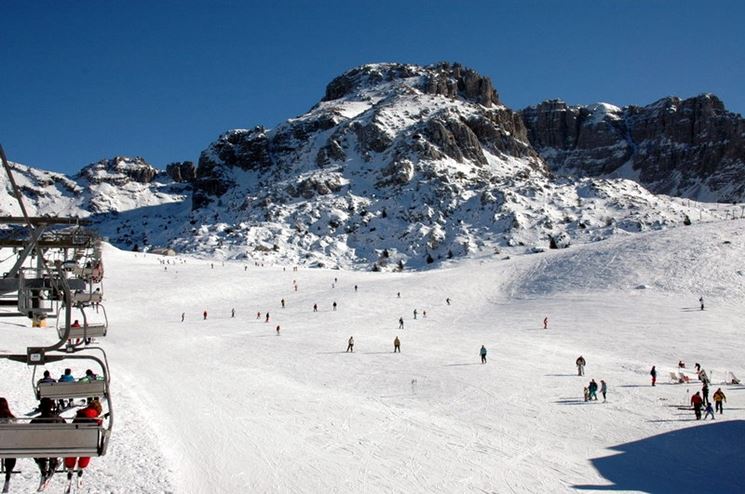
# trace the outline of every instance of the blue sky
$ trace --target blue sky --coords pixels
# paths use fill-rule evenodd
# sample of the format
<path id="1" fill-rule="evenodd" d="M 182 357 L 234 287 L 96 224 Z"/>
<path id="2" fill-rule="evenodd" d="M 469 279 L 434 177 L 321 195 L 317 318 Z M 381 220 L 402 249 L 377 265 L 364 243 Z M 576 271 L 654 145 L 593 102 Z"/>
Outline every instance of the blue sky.
<path id="1" fill-rule="evenodd" d="M 647 104 L 666 95 L 692 96 L 705 91 L 719 95 L 731 111 L 745 114 L 745 96 L 742 90 L 745 77 L 745 1 L 711 2 L 635 0 L 613 1 L 339 1 L 77 1 L 73 2 L 0 0 L 0 141 L 12 161 L 71 174 L 90 162 L 116 155 L 140 155 L 161 169 L 170 161 L 197 160 L 199 153 L 224 130 L 261 124 L 269 127 L 307 110 L 322 97 L 326 83 L 347 69 L 364 63 L 388 61 L 425 64 L 446 60 L 460 62 L 491 78 L 503 101 L 515 110 L 557 96 L 572 104 L 606 101 L 616 104 Z"/>

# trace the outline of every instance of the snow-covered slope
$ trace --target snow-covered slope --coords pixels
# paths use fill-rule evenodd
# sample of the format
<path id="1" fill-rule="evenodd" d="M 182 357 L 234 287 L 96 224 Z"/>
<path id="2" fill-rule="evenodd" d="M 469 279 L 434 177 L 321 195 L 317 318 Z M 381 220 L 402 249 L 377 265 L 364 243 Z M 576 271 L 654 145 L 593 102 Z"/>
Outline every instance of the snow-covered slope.
<path id="1" fill-rule="evenodd" d="M 742 296 L 745 291 L 743 220 L 736 220 L 652 232 L 540 255 L 467 260 L 436 271 L 389 273 L 259 266 L 187 258 L 175 260 L 106 248 L 105 298 L 112 329 L 102 344 L 110 356 L 117 419 L 109 456 L 93 460 L 85 484 L 90 493 L 335 492 L 552 492 L 599 491 L 695 493 L 705 488 L 718 493 L 741 493 L 745 485 L 738 466 L 745 460 L 745 387 L 719 384 L 730 370 L 743 379 Z M 700 385 L 668 385 L 668 374 L 682 358 L 689 366 L 699 361 L 728 396 L 725 411 L 715 422 L 697 423 L 684 405 Z M 33 407 L 30 368 L 0 360 L 5 395 L 20 414 Z M 1 318 L 0 349 L 17 351 L 50 340 L 49 331 L 22 327 L 27 321 Z M 12 491 L 27 492 L 36 486 L 34 464 L 21 459 Z M 591 378 L 609 383 L 608 403 L 582 401 L 582 389 Z M 577 377 L 574 362 L 581 353 L 587 360 L 587 377 Z M 659 385 L 649 386 L 650 366 L 657 365 Z M 480 365 L 478 353 L 482 344 L 488 349 L 488 364 Z M 392 354 L 394 336 L 401 337 L 402 353 Z M 344 353 L 349 336 L 355 337 L 354 353 Z M 703 295 L 707 310 L 699 311 L 697 299 Z M 61 491 L 60 478 L 49 491 Z M 550 329 L 541 329 L 547 315 Z"/>

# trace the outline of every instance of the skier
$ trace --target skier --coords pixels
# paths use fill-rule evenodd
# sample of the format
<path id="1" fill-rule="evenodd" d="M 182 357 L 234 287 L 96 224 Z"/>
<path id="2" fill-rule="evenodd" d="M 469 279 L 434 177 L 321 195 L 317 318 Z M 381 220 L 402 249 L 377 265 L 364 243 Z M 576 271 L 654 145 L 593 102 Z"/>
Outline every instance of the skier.
<path id="1" fill-rule="evenodd" d="M 313 307 L 313 311 L 316 312 L 318 311 L 317 304 L 314 304 Z"/>
<path id="2" fill-rule="evenodd" d="M 707 403 L 705 407 L 705 414 L 703 418 L 704 420 L 711 415 L 711 419 L 713 420 L 715 419 L 714 414 L 714 410 L 712 407 L 711 403 Z"/>
<path id="3" fill-rule="evenodd" d="M 700 305 L 700 310 L 703 311 L 704 309 L 704 300 L 702 295 L 699 299 Z"/>
<path id="4" fill-rule="evenodd" d="M 702 393 L 702 397 L 704 406 L 708 405 L 709 403 L 709 389 L 707 381 L 703 381 Z"/>
<path id="5" fill-rule="evenodd" d="M 721 388 L 718 388 L 716 392 L 713 394 L 713 398 L 715 403 L 715 408 L 721 415 L 723 412 L 723 403 L 721 402 L 726 402 L 726 397 L 724 393 L 722 392 Z"/>
<path id="6" fill-rule="evenodd" d="M 31 420 L 29 424 L 41 423 L 45 424 L 50 423 L 65 423 L 64 419 L 60 417 L 52 400 L 46 397 L 41 399 L 39 406 L 40 416 Z M 41 491 L 45 489 L 59 465 L 59 458 L 33 458 L 40 470 L 41 478 L 38 491 Z"/>
<path id="7" fill-rule="evenodd" d="M 281 299 L 281 307 L 284 308 L 285 308 L 285 299 L 283 299 L 285 298 Z"/>
<path id="8" fill-rule="evenodd" d="M 594 400 L 598 401 L 597 395 L 598 385 L 592 378 L 590 383 L 588 387 L 589 395 L 590 400 L 594 399 Z"/>
<path id="9" fill-rule="evenodd" d="M 703 402 L 699 392 L 696 392 L 691 398 L 690 402 L 695 411 L 696 420 L 701 420 L 701 409 Z"/>
<path id="10" fill-rule="evenodd" d="M 413 312 L 413 317 L 416 321 L 417 317 L 417 313 L 418 315 L 417 309 L 414 309 Z"/>
<path id="11" fill-rule="evenodd" d="M 578 375 L 583 377 L 584 373 L 584 368 L 586 364 L 584 357 L 580 355 L 577 359 L 576 361 L 576 365 L 578 370 Z"/>
<path id="12" fill-rule="evenodd" d="M 267 311 L 265 319 L 265 323 L 268 323 L 270 320 L 270 315 Z"/>
<path id="13" fill-rule="evenodd" d="M 66 368 L 58 380 L 58 382 L 63 383 L 75 382 L 75 379 L 70 368 Z M 58 400 L 58 407 L 61 409 L 67 408 L 73 404 L 74 401 L 71 397 L 67 402 L 63 399 Z"/>
<path id="14" fill-rule="evenodd" d="M 37 384 L 48 383 L 52 383 L 57 382 L 52 378 L 51 377 L 49 370 L 45 370 L 43 374 L 43 376 L 37 383 Z"/>
<path id="15" fill-rule="evenodd" d="M 402 317 L 400 317 L 399 320 L 399 325 L 398 329 L 404 329 L 404 321 Z"/>
<path id="16" fill-rule="evenodd" d="M 280 325 L 277 325 L 276 328 L 276 334 L 279 335 L 280 335 Z"/>
<path id="17" fill-rule="evenodd" d="M 5 397 L 0 397 L 0 424 L 4 424 L 15 423 L 16 421 L 15 415 L 10 411 L 8 402 Z M 5 470 L 5 478 L 3 490 L 2 492 L 7 493 L 9 489 L 9 484 L 11 476 L 17 460 L 16 458 L 3 458 L 2 463 Z"/>
<path id="18" fill-rule="evenodd" d="M 182 312 L 181 317 L 181 322 L 184 322 L 185 314 L 185 312 Z"/>
<path id="19" fill-rule="evenodd" d="M 486 364 L 487 362 L 487 357 L 486 359 L 487 354 L 487 350 L 483 344 L 480 350 L 481 362 L 482 364 Z"/>
<path id="20" fill-rule="evenodd" d="M 348 345 L 346 351 L 347 352 L 353 352 L 354 342 L 353 338 L 351 335 L 348 341 Z"/>
<path id="21" fill-rule="evenodd" d="M 78 411 L 72 423 L 88 423 L 101 424 L 101 419 L 98 418 L 102 410 L 101 405 L 97 400 L 93 400 L 85 408 Z M 66 457 L 64 460 L 64 466 L 67 471 L 68 484 L 72 482 L 73 472 L 77 466 L 78 487 L 80 487 L 81 478 L 83 474 L 83 469 L 87 467 L 90 461 L 90 457 Z"/>
<path id="22" fill-rule="evenodd" d="M 427 314 L 426 310 L 423 310 L 422 312 L 423 318 L 426 318 Z"/>
<path id="23" fill-rule="evenodd" d="M 678 364 L 678 368 L 685 368 L 685 363 L 681 360 L 679 360 Z"/>
<path id="24" fill-rule="evenodd" d="M 588 387 L 585 386 L 583 389 L 584 402 L 585 401 L 586 403 L 589 399 L 589 392 Z"/>
<path id="25" fill-rule="evenodd" d="M 396 336 L 394 340 L 394 353 L 396 352 L 400 353 L 400 341 L 398 336 Z"/>
<path id="26" fill-rule="evenodd" d="M 235 316 L 235 308 L 232 308 L 231 311 L 231 318 L 234 318 Z"/>
<path id="27" fill-rule="evenodd" d="M 697 374 L 700 374 L 701 368 L 700 364 L 696 362 L 694 366 Z"/>
<path id="28" fill-rule="evenodd" d="M 206 320 L 207 318 L 207 310 L 204 310 L 203 313 L 203 320 Z"/>
<path id="29" fill-rule="evenodd" d="M 337 303 L 335 300 L 332 305 L 333 312 L 334 311 L 336 311 L 337 307 Z"/>
<path id="30" fill-rule="evenodd" d="M 358 290 L 358 285 L 354 285 L 354 291 L 357 292 Z"/>
<path id="31" fill-rule="evenodd" d="M 446 301 L 447 305 L 451 305 L 451 300 L 450 298 L 446 298 Z"/>
<path id="32" fill-rule="evenodd" d="M 543 321 L 544 330 L 545 329 L 547 329 L 548 323 L 548 317 L 546 316 Z"/>
<path id="33" fill-rule="evenodd" d="M 400 292 L 397 292 L 397 298 L 400 298 L 401 296 Z"/>
<path id="34" fill-rule="evenodd" d="M 652 370 L 651 368 L 650 374 L 652 378 L 652 386 L 655 386 L 656 384 L 656 380 L 657 374 L 655 366 L 653 364 Z"/>
<path id="35" fill-rule="evenodd" d="M 606 402 L 607 385 L 604 380 L 601 380 L 601 384 L 600 388 L 601 394 L 602 394 L 604 399 L 603 402 Z"/>

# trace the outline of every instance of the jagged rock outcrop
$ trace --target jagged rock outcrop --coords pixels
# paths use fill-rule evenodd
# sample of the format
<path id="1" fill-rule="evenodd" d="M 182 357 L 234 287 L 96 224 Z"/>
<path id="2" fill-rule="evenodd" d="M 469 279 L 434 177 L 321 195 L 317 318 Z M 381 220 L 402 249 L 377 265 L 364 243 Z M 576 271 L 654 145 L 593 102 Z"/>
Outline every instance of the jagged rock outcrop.
<path id="1" fill-rule="evenodd" d="M 183 162 L 177 162 L 171 163 L 166 166 L 166 173 L 170 178 L 176 182 L 193 182 L 196 178 L 196 167 L 192 161 L 185 161 Z"/>
<path id="2" fill-rule="evenodd" d="M 554 171 L 585 176 L 621 176 L 635 179 L 653 192 L 712 201 L 745 201 L 745 119 L 726 110 L 724 105 L 716 96 L 704 94 L 684 100 L 674 97 L 664 98 L 648 106 L 630 106 L 623 109 L 602 103 L 585 107 L 568 105 L 558 100 L 548 101 L 521 111 L 528 130 L 528 139 Z"/>
<path id="3" fill-rule="evenodd" d="M 121 156 L 117 156 L 110 159 L 105 159 L 89 165 L 85 167 L 79 172 L 78 177 L 85 179 L 92 184 L 105 183 L 120 186 L 132 181 L 146 184 L 152 182 L 158 174 L 158 170 L 152 166 L 139 156 L 133 158 Z"/>

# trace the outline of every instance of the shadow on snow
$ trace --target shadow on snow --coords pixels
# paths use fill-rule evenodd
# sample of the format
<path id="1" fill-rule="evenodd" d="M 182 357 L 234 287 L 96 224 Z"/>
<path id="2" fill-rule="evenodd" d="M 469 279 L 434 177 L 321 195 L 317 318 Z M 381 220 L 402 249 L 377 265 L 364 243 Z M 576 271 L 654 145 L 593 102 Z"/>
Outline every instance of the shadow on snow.
<path id="1" fill-rule="evenodd" d="M 699 493 L 703 490 L 720 494 L 741 493 L 745 491 L 745 479 L 742 474 L 742 466 L 745 462 L 745 420 L 724 421 L 680 429 L 612 447 L 621 454 L 593 459 L 593 466 L 613 485 L 574 485 L 578 490 L 639 491 L 654 493 L 676 492 L 676 494 Z M 689 456 L 694 448 L 696 456 Z"/>

